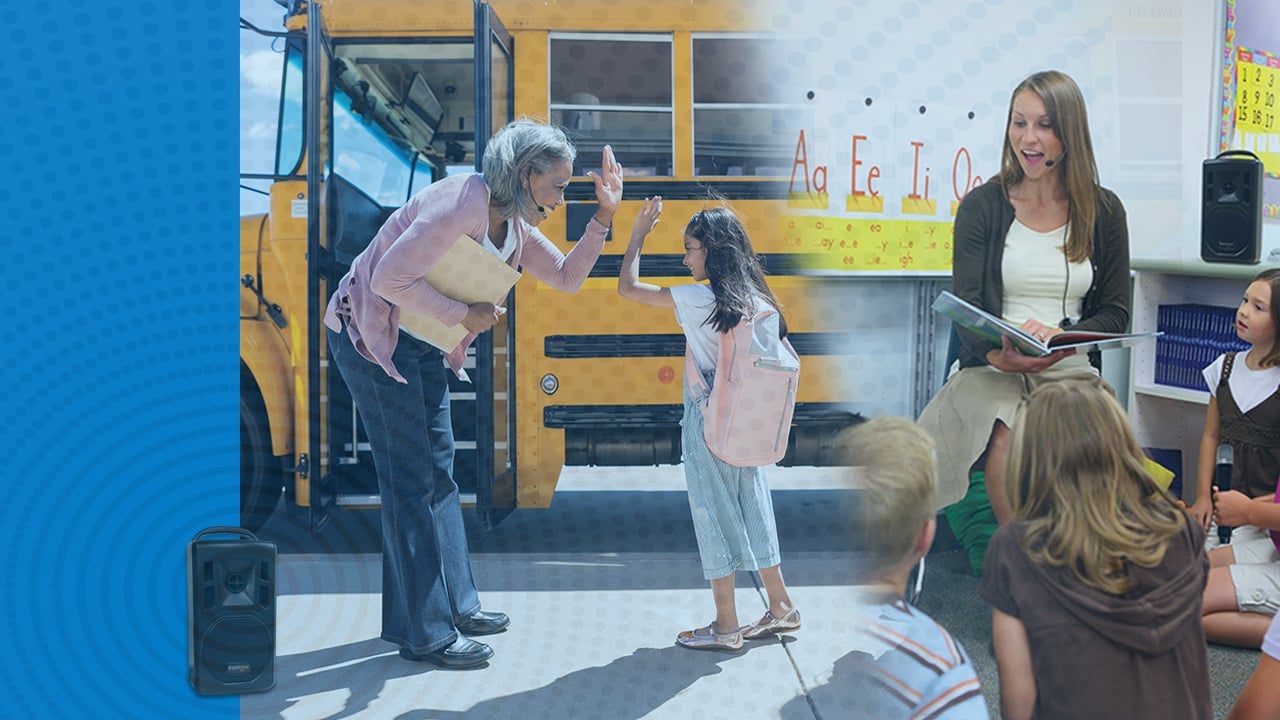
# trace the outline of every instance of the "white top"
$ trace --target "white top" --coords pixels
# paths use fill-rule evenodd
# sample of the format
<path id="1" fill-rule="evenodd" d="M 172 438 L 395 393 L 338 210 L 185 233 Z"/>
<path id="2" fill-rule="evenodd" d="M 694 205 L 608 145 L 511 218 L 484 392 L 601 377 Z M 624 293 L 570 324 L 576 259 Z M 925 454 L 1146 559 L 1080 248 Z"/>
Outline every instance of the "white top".
<path id="1" fill-rule="evenodd" d="M 695 366 L 708 378 L 713 375 L 718 356 L 719 342 L 718 334 L 712 325 L 706 323 L 714 309 L 715 301 L 714 295 L 709 285 L 698 283 L 670 287 L 670 291 L 675 304 L 676 319 L 682 328 L 692 355 Z"/>
<path id="2" fill-rule="evenodd" d="M 1276 615 L 1273 619 L 1265 636 L 1261 646 L 1262 651 L 1274 659 L 1280 660 L 1280 615 Z"/>
<path id="3" fill-rule="evenodd" d="M 487 233 L 485 234 L 482 242 L 482 246 L 505 263 L 514 251 L 518 241 L 514 238 L 513 221 L 507 220 L 507 232 L 503 247 L 500 249 L 491 241 Z"/>
<path id="4" fill-rule="evenodd" d="M 1049 326 L 1059 326 L 1064 318 L 1070 318 L 1073 322 L 1079 319 L 1082 300 L 1093 282 L 1093 271 L 1090 261 L 1067 264 L 1064 252 L 1068 225 L 1043 233 L 1032 230 L 1015 218 L 1006 237 L 1002 263 L 1004 306 L 1001 314 L 1006 321 L 1019 326 L 1032 317 Z"/>
<path id="5" fill-rule="evenodd" d="M 1247 412 L 1261 403 L 1276 392 L 1280 385 L 1280 367 L 1272 367 L 1261 370 L 1251 370 L 1245 362 L 1245 353 L 1238 353 L 1234 361 L 1229 381 L 1232 398 L 1242 413 Z M 1201 371 L 1210 392 L 1216 399 L 1216 393 L 1222 373 L 1224 356 L 1220 355 L 1212 364 Z"/>

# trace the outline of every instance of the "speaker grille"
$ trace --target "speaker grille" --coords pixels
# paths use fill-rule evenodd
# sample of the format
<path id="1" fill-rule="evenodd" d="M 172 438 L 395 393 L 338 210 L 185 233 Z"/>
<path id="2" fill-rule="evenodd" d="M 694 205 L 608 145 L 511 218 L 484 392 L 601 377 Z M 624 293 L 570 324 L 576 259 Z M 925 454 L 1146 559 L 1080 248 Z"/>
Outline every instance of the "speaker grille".
<path id="1" fill-rule="evenodd" d="M 1204 161 L 1202 169 L 1201 258 L 1209 262 L 1255 263 L 1259 260 L 1261 239 L 1261 200 L 1262 164 L 1256 157 L 1232 157 L 1215 158 Z"/>
<path id="2" fill-rule="evenodd" d="M 256 680 L 271 666 L 274 656 L 274 643 L 270 631 L 262 621 L 255 617 L 247 615 L 226 615 L 210 625 L 200 642 L 199 658 L 206 672 L 219 682 L 230 684 L 250 683 Z"/>

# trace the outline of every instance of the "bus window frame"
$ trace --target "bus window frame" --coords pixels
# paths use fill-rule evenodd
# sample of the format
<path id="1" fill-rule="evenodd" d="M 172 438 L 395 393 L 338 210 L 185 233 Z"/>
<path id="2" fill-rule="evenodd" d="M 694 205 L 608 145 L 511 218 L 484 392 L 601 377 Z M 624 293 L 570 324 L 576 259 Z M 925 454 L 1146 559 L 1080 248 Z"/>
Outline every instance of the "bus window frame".
<path id="1" fill-rule="evenodd" d="M 669 69 L 666 88 L 667 104 L 644 104 L 608 103 L 590 104 L 567 102 L 556 97 L 554 82 L 548 84 L 548 114 L 553 122 L 566 119 L 568 113 L 592 112 L 602 119 L 624 115 L 666 115 L 665 137 L 652 137 L 652 148 L 665 143 L 664 151 L 632 151 L 623 139 L 628 133 L 615 133 L 611 136 L 607 123 L 601 122 L 599 127 L 587 129 L 568 127 L 563 128 L 579 150 L 575 166 L 575 175 L 597 167 L 583 163 L 595 161 L 607 139 L 629 177 L 639 175 L 667 178 L 676 177 L 677 147 L 675 80 L 675 32 L 647 32 L 627 33 L 609 32 L 548 32 L 547 43 L 548 68 L 557 67 L 556 43 L 567 41 L 609 44 L 623 42 L 662 44 L 666 46 L 666 62 Z M 634 156 L 646 152 L 654 161 L 651 165 L 635 161 Z M 601 78 L 617 80 L 618 75 L 602 73 Z M 590 91 L 584 88 L 573 93 Z"/>
<path id="2" fill-rule="evenodd" d="M 698 178 L 774 178 L 785 177 L 791 164 L 789 160 L 794 148 L 790 130 L 802 128 L 807 110 L 798 97 L 794 102 L 779 102 L 780 98 L 776 97 L 753 102 L 738 100 L 726 102 L 699 100 L 699 54 L 697 44 L 702 41 L 784 41 L 799 42 L 799 38 L 763 33 L 719 32 L 692 32 L 689 37 L 690 47 L 690 84 L 692 105 L 691 126 L 693 177 Z M 746 167 L 738 166 L 739 172 L 707 172 L 702 170 L 699 158 L 713 153 L 699 153 L 699 145 L 708 141 L 699 134 L 699 112 L 731 112 L 740 115 L 757 112 L 770 112 L 770 134 L 785 138 L 777 144 L 776 157 L 782 162 L 775 173 L 746 172 Z M 777 119 L 779 115 L 792 117 L 791 128 L 784 122 L 780 127 Z M 767 159 L 768 154 L 743 155 L 752 161 Z"/>

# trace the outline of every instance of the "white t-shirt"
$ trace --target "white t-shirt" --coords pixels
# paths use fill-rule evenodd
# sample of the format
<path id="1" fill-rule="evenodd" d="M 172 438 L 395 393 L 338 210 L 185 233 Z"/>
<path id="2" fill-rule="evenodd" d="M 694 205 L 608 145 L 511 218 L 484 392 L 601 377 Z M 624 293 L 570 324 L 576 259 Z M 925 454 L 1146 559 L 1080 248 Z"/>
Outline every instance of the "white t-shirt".
<path id="1" fill-rule="evenodd" d="M 1242 413 L 1255 407 L 1277 392 L 1280 387 L 1280 367 L 1272 367 L 1261 370 L 1253 370 L 1248 367 L 1245 361 L 1246 354 L 1242 352 L 1236 355 L 1229 380 L 1229 386 L 1232 398 Z M 1222 372 L 1224 357 L 1220 355 L 1212 364 L 1201 371 L 1210 392 L 1215 398 Z"/>
<path id="2" fill-rule="evenodd" d="M 1069 225 L 1043 233 L 1031 230 L 1015 218 L 1006 236 L 1002 264 L 1003 318 L 1018 326 L 1033 317 L 1048 326 L 1059 326 L 1064 318 L 1070 318 L 1073 322 L 1079 319 L 1083 299 L 1092 284 L 1093 276 L 1091 262 L 1067 263 L 1063 252 Z"/>
<path id="3" fill-rule="evenodd" d="M 1272 618 L 1273 619 L 1265 636 L 1261 646 L 1261 650 L 1273 659 L 1280 660 L 1280 614 Z"/>
<path id="4" fill-rule="evenodd" d="M 719 335 L 711 324 L 705 323 L 715 308 L 715 300 L 713 292 L 707 284 L 698 283 L 670 287 L 670 291 L 675 304 L 676 319 L 684 331 L 695 365 L 708 381 L 708 386 L 717 361 L 719 345 Z"/>
<path id="5" fill-rule="evenodd" d="M 513 253 L 517 242 L 515 238 L 513 224 L 517 221 L 513 218 L 507 221 L 507 232 L 503 247 L 500 249 L 491 241 L 487 233 L 483 236 L 482 246 L 505 263 Z"/>

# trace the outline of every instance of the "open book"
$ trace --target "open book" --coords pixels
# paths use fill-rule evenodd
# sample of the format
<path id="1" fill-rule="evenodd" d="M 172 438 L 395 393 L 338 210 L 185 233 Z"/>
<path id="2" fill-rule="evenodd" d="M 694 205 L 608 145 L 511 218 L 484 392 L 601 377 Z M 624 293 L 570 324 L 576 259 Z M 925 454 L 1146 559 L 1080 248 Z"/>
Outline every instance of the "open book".
<path id="1" fill-rule="evenodd" d="M 1039 357 L 1047 355 L 1056 350 L 1074 348 L 1081 352 L 1110 349 L 1124 347 L 1159 336 L 1163 332 L 1153 332 L 1130 334 L 1083 331 L 1067 329 L 1053 336 L 1046 342 L 1023 330 L 967 302 L 948 291 L 944 291 L 933 303 L 932 308 L 956 323 L 995 343 L 1002 343 L 1001 336 L 1007 336 L 1015 348 L 1024 354 Z"/>
<path id="2" fill-rule="evenodd" d="M 424 276 L 425 281 L 443 295 L 468 305 L 478 302 L 500 303 L 521 275 L 467 235 L 461 235 L 442 258 L 433 265 Z M 467 331 L 463 325 L 448 326 L 433 316 L 413 312 L 400 307 L 400 327 L 412 336 L 446 352 L 450 352 L 465 338 Z"/>

